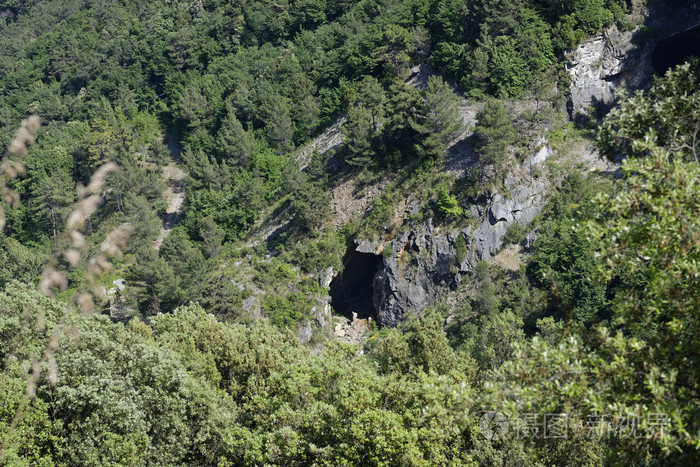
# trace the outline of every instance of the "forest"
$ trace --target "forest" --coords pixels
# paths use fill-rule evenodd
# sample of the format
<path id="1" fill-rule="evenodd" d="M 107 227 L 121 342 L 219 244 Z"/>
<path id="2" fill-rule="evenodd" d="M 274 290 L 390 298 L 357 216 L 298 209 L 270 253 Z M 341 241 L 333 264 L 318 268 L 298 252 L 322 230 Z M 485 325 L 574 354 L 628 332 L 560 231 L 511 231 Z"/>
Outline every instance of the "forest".
<path id="1" fill-rule="evenodd" d="M 647 3 L 622 0 L 153 0 L 0 0 L 0 402 L 0 465 L 475 465 L 693 465 L 700 462 L 700 159 L 700 62 L 693 58 L 658 77 L 643 91 L 622 93 L 610 109 L 594 109 L 582 120 L 567 114 L 569 52 L 606 29 L 634 33 L 637 41 L 654 40 L 642 14 Z M 460 277 L 424 308 L 412 307 L 391 327 L 377 313 L 377 268 L 393 259 L 391 247 L 376 253 L 368 266 L 348 260 L 364 238 L 380 245 L 430 225 L 430 232 L 474 232 L 487 213 L 479 206 L 510 188 L 517 178 L 549 187 L 533 222 L 510 225 L 493 259 L 470 261 L 473 246 L 457 234 L 441 277 Z M 355 283 L 375 288 L 363 302 L 375 310 L 354 320 L 333 301 L 334 284 L 356 265 L 373 273 Z M 396 261 L 404 271 L 426 264 L 421 252 L 401 249 Z M 537 167 L 527 157 L 542 148 L 544 140 L 554 155 Z M 580 160 L 584 145 L 596 154 L 594 163 Z M 674 0 L 672 8 L 690 8 L 691 0 Z"/>

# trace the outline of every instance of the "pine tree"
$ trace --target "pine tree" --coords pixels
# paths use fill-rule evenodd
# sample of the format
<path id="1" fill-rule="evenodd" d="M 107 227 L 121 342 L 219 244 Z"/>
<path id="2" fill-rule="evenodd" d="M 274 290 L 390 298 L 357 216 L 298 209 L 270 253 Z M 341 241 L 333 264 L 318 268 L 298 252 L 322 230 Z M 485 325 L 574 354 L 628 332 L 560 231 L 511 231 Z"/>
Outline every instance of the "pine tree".
<path id="1" fill-rule="evenodd" d="M 248 165 L 251 155 L 255 153 L 257 149 L 257 145 L 253 136 L 245 130 L 235 114 L 235 110 L 229 106 L 228 112 L 222 123 L 221 127 L 218 133 L 216 142 L 221 157 L 232 162 L 236 165 L 243 167 Z"/>
<path id="2" fill-rule="evenodd" d="M 474 132 L 477 142 L 477 149 L 479 153 L 481 161 L 486 164 L 500 163 L 505 157 L 507 147 L 515 140 L 516 134 L 512 121 L 501 101 L 496 99 L 492 99 L 487 102 L 483 108 L 477 114 L 477 118 L 478 122 Z"/>
<path id="3" fill-rule="evenodd" d="M 279 153 L 285 153 L 290 151 L 293 147 L 292 141 L 293 133 L 293 129 L 288 100 L 277 93 L 273 93 L 269 97 L 264 107 L 264 112 L 267 123 L 265 127 L 265 133 L 271 146 Z"/>
<path id="4" fill-rule="evenodd" d="M 69 210 L 75 200 L 74 187 L 74 183 L 67 171 L 57 170 L 49 176 L 43 177 L 33 183 L 32 188 L 32 196 L 31 200 L 35 216 L 47 226 L 52 236 L 55 237 L 61 229 Z"/>
<path id="5" fill-rule="evenodd" d="M 371 76 L 366 76 L 360 81 L 356 96 L 356 104 L 365 107 L 371 113 L 371 131 L 374 133 L 378 132 L 382 124 L 385 113 L 385 108 L 386 94 L 380 82 L 375 78 Z"/>
<path id="6" fill-rule="evenodd" d="M 438 192 L 437 199 L 437 207 L 440 214 L 445 217 L 454 217 L 459 216 L 463 212 L 459 205 L 455 195 L 450 195 L 446 185 L 442 184 Z"/>
<path id="7" fill-rule="evenodd" d="M 341 131 L 345 138 L 346 147 L 348 152 L 346 159 L 347 163 L 354 166 L 367 166 L 372 164 L 373 147 L 372 146 L 373 133 L 372 128 L 372 113 L 363 106 L 353 106 L 348 111 L 347 122 L 341 127 Z"/>
<path id="8" fill-rule="evenodd" d="M 440 77 L 432 76 L 428 81 L 426 90 L 421 103 L 420 112 L 413 126 L 420 136 L 420 141 L 418 145 L 418 155 L 436 160 L 444 157 L 448 143 L 458 134 L 462 127 L 459 111 L 459 99 L 445 82 Z"/>

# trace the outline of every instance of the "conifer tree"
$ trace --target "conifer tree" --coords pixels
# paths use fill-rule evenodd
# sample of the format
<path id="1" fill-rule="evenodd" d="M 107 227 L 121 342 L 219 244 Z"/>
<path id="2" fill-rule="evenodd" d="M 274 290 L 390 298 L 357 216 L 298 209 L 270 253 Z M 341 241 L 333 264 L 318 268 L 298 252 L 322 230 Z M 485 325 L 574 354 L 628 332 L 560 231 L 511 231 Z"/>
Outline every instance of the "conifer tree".
<path id="1" fill-rule="evenodd" d="M 253 136 L 244 129 L 241 123 L 236 116 L 233 108 L 229 107 L 228 112 L 223 121 L 217 136 L 217 148 L 222 157 L 236 165 L 243 167 L 248 165 L 251 155 L 256 152 L 256 142 Z"/>
<path id="2" fill-rule="evenodd" d="M 348 111 L 347 122 L 340 128 L 345 138 L 345 142 L 348 153 L 346 160 L 347 163 L 354 166 L 367 166 L 372 165 L 373 146 L 372 141 L 373 137 L 372 112 L 361 105 L 351 107 Z"/>
<path id="3" fill-rule="evenodd" d="M 419 135 L 418 151 L 419 155 L 436 160 L 444 158 L 447 145 L 458 133 L 462 127 L 459 111 L 459 99 L 441 77 L 431 76 L 428 81 L 416 122 L 413 126 Z"/>
<path id="4" fill-rule="evenodd" d="M 477 114 L 477 124 L 474 133 L 476 137 L 477 148 L 481 161 L 486 164 L 490 164 L 499 163 L 505 159 L 507 147 L 515 140 L 516 135 L 512 121 L 501 101 L 496 99 L 491 99 L 485 105 Z"/>

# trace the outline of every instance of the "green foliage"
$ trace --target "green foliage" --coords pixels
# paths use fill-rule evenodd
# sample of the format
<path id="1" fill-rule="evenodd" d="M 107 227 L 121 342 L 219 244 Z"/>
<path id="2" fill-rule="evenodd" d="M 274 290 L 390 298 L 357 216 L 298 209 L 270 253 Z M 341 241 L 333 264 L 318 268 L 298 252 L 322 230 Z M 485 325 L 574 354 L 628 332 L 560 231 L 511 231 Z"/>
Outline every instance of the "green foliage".
<path id="1" fill-rule="evenodd" d="M 13 280 L 18 280 L 25 283 L 32 283 L 39 277 L 47 259 L 45 254 L 40 250 L 28 248 L 15 240 L 11 238 L 0 236 L 0 289 Z"/>
<path id="2" fill-rule="evenodd" d="M 35 397 L 24 411 L 18 429 L 34 428 L 28 437 L 15 430 L 2 460 L 16 459 L 20 462 L 42 459 L 47 463 L 119 463 L 131 465 L 158 462 L 207 465 L 219 463 L 281 462 L 358 463 L 368 458 L 378 465 L 406 462 L 420 464 L 470 461 L 467 431 L 463 432 L 461 400 L 449 386 L 456 387 L 460 394 L 466 391 L 453 376 L 435 383 L 421 369 L 454 372 L 461 364 L 444 340 L 439 320 L 428 318 L 417 321 L 406 341 L 412 348 L 419 349 L 415 375 L 409 378 L 379 374 L 350 348 L 329 346 L 321 355 L 312 355 L 293 338 L 260 321 L 246 325 L 221 323 L 195 304 L 152 319 L 150 326 L 135 320 L 124 326 L 97 316 L 70 316 L 71 333 L 62 335 L 56 358 L 61 375 L 53 385 L 42 376 Z M 4 400 L 15 400 L 24 392 L 17 364 L 11 364 L 11 378 L 3 380 L 0 390 Z M 0 294 L 0 300 L 15 305 L 2 317 L 20 318 L 27 310 L 19 305 L 33 296 L 25 290 L 15 289 L 12 295 Z M 20 340 L 20 350 L 34 345 L 38 352 L 46 341 L 27 335 Z M 3 405 L 1 424 L 10 422 L 16 402 Z M 50 328 L 57 322 L 53 316 L 47 321 Z M 43 307 L 52 302 L 40 298 Z"/>
<path id="3" fill-rule="evenodd" d="M 700 211 L 698 179 L 700 168 L 695 162 L 685 162 L 670 155 L 667 150 L 648 144 L 649 157 L 641 159 L 627 159 L 623 165 L 625 175 L 624 188 L 613 195 L 601 195 L 597 200 L 601 207 L 589 231 L 603 247 L 600 263 L 602 277 L 607 280 L 617 277 L 626 284 L 616 303 L 616 322 L 647 342 L 657 352 L 656 363 L 675 372 L 678 384 L 696 387 L 699 376 L 696 367 L 684 364 L 688 355 L 695 355 L 698 350 L 698 341 L 684 337 L 698 332 L 698 302 L 700 298 L 700 261 L 697 236 L 700 229 L 698 222 Z M 699 412 L 697 405 L 690 405 L 683 417 L 696 417 Z"/>
<path id="4" fill-rule="evenodd" d="M 243 129 L 243 126 L 237 118 L 233 109 L 229 109 L 228 114 L 223 121 L 217 137 L 217 146 L 224 160 L 230 161 L 234 164 L 244 167 L 248 166 L 251 156 L 256 152 L 256 142 L 253 136 Z"/>
<path id="5" fill-rule="evenodd" d="M 66 218 L 75 200 L 74 189 L 74 185 L 69 174 L 62 171 L 58 171 L 50 175 L 39 179 L 37 183 L 33 184 L 32 196 L 33 212 L 35 218 L 45 226 L 44 229 L 54 237 L 62 230 Z"/>
<path id="6" fill-rule="evenodd" d="M 60 426 L 60 422 L 52 421 L 49 412 L 50 408 L 48 403 L 39 399 L 32 400 L 24 410 L 22 418 L 13 432 L 10 431 L 11 422 L 22 402 L 26 385 L 21 377 L 6 375 L 0 385 L 0 438 L 8 442 L 7 447 L 3 454 L 3 462 L 9 465 L 53 465 L 51 450 L 57 448 L 60 438 L 55 432 Z"/>
<path id="7" fill-rule="evenodd" d="M 123 201 L 123 214 L 124 221 L 131 222 L 134 228 L 133 232 L 134 238 L 130 243 L 129 248 L 131 252 L 143 246 L 151 246 L 153 241 L 155 241 L 161 227 L 161 224 L 152 206 L 145 197 L 136 194 L 132 192 L 127 192 Z"/>
<path id="8" fill-rule="evenodd" d="M 265 316 L 269 317 L 272 323 L 281 327 L 287 327 L 304 319 L 310 317 L 310 312 L 309 304 L 302 293 L 298 292 L 292 292 L 285 297 L 281 297 L 274 295 L 266 295 L 261 305 L 262 310 Z"/>
<path id="9" fill-rule="evenodd" d="M 687 162 L 647 137 L 648 131 L 625 133 L 624 122 L 657 118 L 656 107 L 642 96 L 634 96 L 640 107 L 623 105 L 607 124 L 605 131 L 620 136 L 610 140 L 602 139 L 600 144 L 612 144 L 606 149 L 612 152 L 623 146 L 634 149 L 623 165 L 623 177 L 614 191 L 599 193 L 583 211 L 583 225 L 574 231 L 573 243 L 594 245 L 600 250 L 593 261 L 583 257 L 577 260 L 581 269 L 615 293 L 611 323 L 618 331 L 614 335 L 607 327 L 600 327 L 595 333 L 582 335 L 588 341 L 585 345 L 575 336 L 570 336 L 566 345 L 558 348 L 534 339 L 529 348 L 505 367 L 519 408 L 524 400 L 532 400 L 520 392 L 524 384 L 534 384 L 523 391 L 550 396 L 560 391 L 547 388 L 548 381 L 555 379 L 562 385 L 562 378 L 552 375 L 551 379 L 536 379 L 528 383 L 519 375 L 532 374 L 526 367 L 542 364 L 565 371 L 570 397 L 556 401 L 552 410 L 580 411 L 600 412 L 602 407 L 611 407 L 623 417 L 637 416 L 642 420 L 637 430 L 655 433 L 636 442 L 626 438 L 612 439 L 607 459 L 633 461 L 653 457 L 676 463 L 687 462 L 697 455 L 695 427 L 698 417 L 698 404 L 689 396 L 698 382 L 697 365 L 689 364 L 688 355 L 697 354 L 697 341 L 686 337 L 697 332 L 698 264 L 696 241 L 698 212 L 697 193 L 698 166 L 695 161 Z M 674 81 L 688 71 L 687 66 L 668 76 L 669 83 L 658 82 L 649 95 L 674 87 Z M 649 421 L 649 412 L 669 422 L 663 430 L 656 429 Z M 605 375 L 605 384 L 590 385 L 588 375 Z M 586 189 L 572 178 L 570 195 Z M 576 285 L 576 277 L 568 277 L 561 285 Z M 587 279 L 586 287 L 600 290 L 600 286 Z M 553 403 L 552 399 L 536 400 L 535 405 Z M 681 97 L 670 93 L 665 96 L 671 102 Z M 685 96 L 687 89 L 681 86 L 675 90 Z M 565 358 L 567 363 L 555 364 L 557 358 Z M 578 368 L 566 368 L 573 361 Z M 577 354 L 586 355 L 581 359 L 571 357 Z"/>
<path id="10" fill-rule="evenodd" d="M 432 310 L 428 310 L 406 323 L 404 331 L 411 366 L 426 373 L 447 374 L 454 373 L 456 379 L 464 378 L 471 371 L 469 359 L 462 359 L 450 346 L 443 327 L 443 320 L 440 314 Z"/>
<path id="11" fill-rule="evenodd" d="M 270 144 L 278 153 L 282 153 L 289 152 L 292 148 L 293 127 L 288 102 L 284 97 L 277 94 L 271 94 L 268 99 L 263 105 L 262 110 L 264 116 L 263 119 L 267 122 L 265 126 L 265 133 Z"/>
<path id="12" fill-rule="evenodd" d="M 361 106 L 354 106 L 349 109 L 346 123 L 341 127 L 348 153 L 348 157 L 346 157 L 346 162 L 351 165 L 361 167 L 371 167 L 373 163 L 372 157 L 374 153 L 373 142 L 373 138 L 375 133 L 372 122 L 373 117 L 371 111 Z"/>
<path id="13" fill-rule="evenodd" d="M 382 84 L 377 79 L 372 76 L 365 76 L 362 80 L 357 83 L 355 95 L 352 100 L 355 105 L 362 106 L 369 110 L 372 116 L 372 131 L 378 131 L 383 122 L 385 115 L 386 93 Z"/>
<path id="14" fill-rule="evenodd" d="M 439 187 L 436 204 L 438 213 L 446 218 L 460 216 L 463 211 L 454 195 L 449 194 L 448 187 L 444 184 Z"/>
<path id="15" fill-rule="evenodd" d="M 479 153 L 480 159 L 484 164 L 500 164 L 506 159 L 506 150 L 510 144 L 514 143 L 516 135 L 511 118 L 500 100 L 492 99 L 487 101 L 483 108 L 478 112 L 476 117 L 478 122 L 474 131 L 476 142 L 476 148 Z"/>
<path id="16" fill-rule="evenodd" d="M 348 109 L 347 122 L 340 127 L 345 140 L 344 150 L 346 162 L 352 166 L 372 168 L 379 166 L 397 168 L 408 163 L 419 167 L 436 166 L 445 158 L 447 146 L 462 129 L 458 97 L 440 77 L 431 76 L 424 91 L 414 89 L 402 83 L 394 83 L 386 93 L 377 81 L 366 77 L 358 85 L 357 95 L 353 97 L 354 104 Z"/>
<path id="17" fill-rule="evenodd" d="M 304 186 L 295 191 L 291 206 L 294 218 L 294 224 L 300 232 L 308 235 L 317 236 L 320 232 L 325 221 L 331 214 L 330 195 L 321 188 L 315 185 Z"/>
<path id="18" fill-rule="evenodd" d="M 415 157 L 417 131 L 415 127 L 417 123 L 416 118 L 416 112 L 421 106 L 421 92 L 402 83 L 396 83 L 390 87 L 388 94 L 389 98 L 387 114 L 390 116 L 383 129 L 384 140 L 383 153 L 387 165 L 397 167 L 401 166 Z"/>
<path id="19" fill-rule="evenodd" d="M 676 152 L 676 145 L 689 140 L 686 102 L 693 104 L 697 99 L 695 71 L 687 63 L 669 73 L 665 79 L 655 84 L 647 97 L 638 94 L 622 105 L 606 124 L 601 136 L 600 145 L 610 144 L 610 153 L 620 148 L 634 148 L 623 164 L 623 188 L 613 193 L 600 195 L 596 201 L 600 208 L 595 214 L 596 223 L 589 223 L 589 234 L 604 247 L 600 265 L 604 279 L 608 280 L 616 276 L 627 285 L 617 306 L 620 312 L 617 317 L 639 335 L 655 343 L 679 339 L 674 333 L 685 333 L 695 325 L 692 311 L 697 308 L 697 233 L 698 190 L 697 177 L 700 166 L 693 157 L 693 145 L 687 145 L 682 151 Z M 663 139 L 656 139 L 653 132 L 633 128 L 621 128 L 629 122 L 646 121 L 651 124 L 670 125 L 667 118 L 677 122 L 677 131 L 665 132 Z M 687 345 L 689 341 L 682 339 L 677 345 Z M 640 107 L 631 107 L 633 102 L 638 102 Z M 660 100 L 656 106 L 656 95 Z"/>
<path id="20" fill-rule="evenodd" d="M 528 232 L 528 227 L 522 224 L 516 223 L 509 227 L 503 239 L 503 244 L 517 244 L 522 242 Z"/>
<path id="21" fill-rule="evenodd" d="M 413 126 L 418 135 L 417 151 L 419 156 L 439 161 L 444 159 L 448 143 L 463 129 L 459 109 L 459 99 L 450 88 L 440 77 L 431 76 L 428 80 L 426 90 Z"/>
<path id="22" fill-rule="evenodd" d="M 483 313 L 472 323 L 466 324 L 460 331 L 464 339 L 460 346 L 461 350 L 473 358 L 482 372 L 497 369 L 512 358 L 514 344 L 524 341 L 524 334 L 522 330 L 523 322 L 521 318 L 511 310 L 507 309 L 502 311 L 492 311 Z"/>
<path id="23" fill-rule="evenodd" d="M 444 71 L 453 75 L 471 96 L 480 96 L 487 93 L 497 97 L 505 96 L 517 97 L 527 93 L 537 93 L 543 78 L 553 66 L 558 67 L 555 56 L 573 48 L 587 37 L 612 24 L 614 18 L 623 23 L 627 2 L 596 0 L 542 3 L 534 2 L 516 2 L 508 0 L 452 0 L 447 2 L 441 2 L 431 17 L 431 34 L 435 45 L 431 58 Z"/>
<path id="24" fill-rule="evenodd" d="M 598 139 L 598 145 L 601 153 L 610 159 L 625 157 L 642 157 L 649 154 L 649 146 L 660 146 L 672 151 L 681 157 L 698 163 L 698 140 L 700 136 L 700 129 L 697 116 L 700 111 L 700 69 L 696 60 L 668 71 L 666 78 L 658 82 L 646 93 L 639 92 L 634 96 L 625 100 L 620 107 L 611 112 L 601 127 Z"/>
<path id="25" fill-rule="evenodd" d="M 22 364 L 26 351 L 33 348 L 33 358 L 39 358 L 53 332 L 61 343 L 56 352 L 56 363 L 61 374 L 53 384 L 44 376 L 38 382 L 35 396 L 21 415 L 20 432 L 15 431 L 8 440 L 8 430 L 3 430 L 3 440 L 9 442 L 9 457 L 18 456 L 25 462 L 41 459 L 48 464 L 90 464 L 117 463 L 130 465 L 156 462 L 181 463 L 188 459 L 198 463 L 213 463 L 218 457 L 216 445 L 221 442 L 223 432 L 211 429 L 233 415 L 233 406 L 222 398 L 220 393 L 189 375 L 175 355 L 165 352 L 151 341 L 99 316 L 82 317 L 60 305 L 37 299 L 36 295 L 18 286 L 0 296 L 3 307 L 3 332 L 8 331 L 7 319 L 27 319 L 31 330 L 36 320 L 36 312 L 53 311 L 44 315 L 45 324 L 50 331 L 39 334 L 20 334 L 15 337 L 18 360 L 2 358 L 9 378 L 0 383 L 0 392 L 6 397 L 24 393 Z M 14 402 L 4 406 L 0 426 L 7 427 L 18 405 Z M 33 436 L 21 438 L 27 423 L 31 423 Z M 56 311 L 67 317 L 66 327 L 59 326 Z M 205 414 L 211 410 L 219 414 L 211 419 Z M 32 302 L 42 305 L 38 310 L 28 307 Z"/>
<path id="26" fill-rule="evenodd" d="M 294 245 L 285 253 L 284 257 L 297 266 L 305 273 L 314 273 L 330 267 L 339 270 L 342 266 L 341 259 L 346 249 L 346 239 L 344 236 L 332 231 L 327 231 L 322 234 L 312 242 L 306 243 L 300 242 Z"/>
<path id="27" fill-rule="evenodd" d="M 598 242 L 592 241 L 589 236 L 578 227 L 579 223 L 591 217 L 595 208 L 594 196 L 597 190 L 605 191 L 603 183 L 595 184 L 578 172 L 573 172 L 564 179 L 556 195 L 547 206 L 542 215 L 542 226 L 537 232 L 537 238 L 532 247 L 532 254 L 527 267 L 528 274 L 538 286 L 547 291 L 549 309 L 558 319 L 567 318 L 589 325 L 608 318 L 610 311 L 607 296 L 612 292 L 608 287 L 596 280 L 596 254 L 599 248 Z"/>
<path id="28" fill-rule="evenodd" d="M 135 252 L 138 259 L 126 272 L 128 280 L 145 287 L 146 296 L 142 299 L 148 300 L 148 304 L 143 306 L 152 314 L 160 312 L 162 307 L 163 311 L 170 310 L 179 303 L 181 297 L 180 280 L 175 274 L 173 267 L 153 249 L 149 246 L 144 246 Z"/>
<path id="29" fill-rule="evenodd" d="M 605 155 L 629 157 L 612 191 L 590 177 L 570 173 L 543 212 L 525 274 L 479 263 L 444 307 L 412 313 L 402 328 L 371 333 L 365 346 L 315 340 L 312 353 L 288 329 L 308 319 L 322 291 L 315 274 L 331 265 L 337 270 L 348 240 L 360 231 L 395 234 L 395 207 L 408 190 L 418 197 L 433 193 L 447 146 L 460 130 L 458 97 L 441 78 L 431 77 L 423 90 L 401 83 L 409 67 L 427 60 L 474 96 L 540 97 L 557 84 L 558 55 L 615 21 L 622 23 L 628 4 L 616 1 L 517 2 L 509 0 L 417 0 L 196 2 L 184 8 L 176 2 L 88 2 L 77 8 L 70 1 L 12 2 L 2 6 L 0 37 L 0 146 L 5 148 L 22 117 L 36 111 L 45 121 L 37 143 L 24 158 L 28 177 L 8 182 L 22 199 L 0 241 L 0 432 L 2 465 L 486 465 L 645 464 L 692 465 L 697 460 L 698 432 L 698 256 L 697 65 L 677 68 L 647 92 L 626 100 L 603 124 L 598 144 Z M 105 316 L 80 314 L 59 299 L 44 298 L 12 279 L 35 282 L 50 252 L 66 245 L 60 234 L 75 199 L 74 188 L 104 162 L 117 162 L 123 171 L 110 175 L 103 188 L 104 205 L 86 226 L 88 249 L 97 251 L 110 227 L 129 221 L 134 229 L 123 264 L 133 304 L 147 321 L 112 322 Z M 303 174 L 291 151 L 348 110 L 344 146 L 337 151 L 352 166 L 400 173 L 374 202 L 366 218 L 337 233 L 330 222 L 329 174 L 321 157 Z M 568 413 L 570 435 L 561 441 L 536 438 L 485 439 L 477 425 L 484 409 L 516 414 Z M 500 100 L 489 100 L 479 114 L 475 140 L 483 164 L 501 165 L 516 137 L 512 120 Z M 186 214 L 157 251 L 153 247 L 164 212 L 162 166 L 179 154 L 188 171 Z M 648 437 L 589 437 L 587 416 L 602 413 L 641 418 L 639 431 L 651 435 L 650 413 L 665 417 L 668 426 Z M 268 246 L 236 248 L 272 205 L 279 220 L 291 222 L 277 237 L 277 254 L 261 259 Z M 437 211 L 446 218 L 461 214 L 456 198 L 444 185 L 438 190 Z M 240 305 L 254 290 L 263 318 Z M 466 236 L 460 235 L 454 250 L 461 264 L 467 251 Z"/>

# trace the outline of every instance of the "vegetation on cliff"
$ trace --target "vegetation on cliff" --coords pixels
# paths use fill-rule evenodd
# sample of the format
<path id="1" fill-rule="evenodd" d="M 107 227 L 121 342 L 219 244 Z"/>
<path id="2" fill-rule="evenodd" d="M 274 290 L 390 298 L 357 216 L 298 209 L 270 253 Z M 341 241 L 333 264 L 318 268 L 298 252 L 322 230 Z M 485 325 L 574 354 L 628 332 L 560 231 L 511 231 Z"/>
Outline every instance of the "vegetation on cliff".
<path id="1" fill-rule="evenodd" d="M 462 288 L 393 329 L 371 327 L 360 345 L 315 334 L 309 346 L 300 342 L 298 325 L 321 318 L 312 314 L 328 290 L 323 274 L 328 266 L 339 268 L 348 243 L 359 233 L 385 239 L 403 227 L 395 206 L 413 200 L 412 220 L 435 219 L 439 229 L 470 222 L 464 203 L 497 185 L 520 162 L 526 140 L 548 124 L 553 145 L 558 135 L 576 133 L 561 122 L 562 52 L 613 22 L 628 28 L 627 2 L 592 0 L 551 3 L 506 0 L 388 1 L 92 2 L 57 0 L 0 4 L 0 147 L 7 149 L 0 171 L 0 458 L 2 465 L 539 465 L 623 463 L 673 465 L 696 463 L 700 455 L 698 380 L 700 277 L 700 167 L 697 156 L 700 113 L 700 77 L 696 61 L 676 68 L 646 92 L 627 98 L 602 121 L 596 138 L 602 155 L 623 161 L 618 177 L 574 170 L 551 174 L 555 190 L 527 239 L 529 251 L 520 270 L 482 262 L 465 275 Z M 445 151 L 464 130 L 464 102 L 454 89 L 471 99 L 478 122 L 466 144 L 475 151 L 463 178 L 454 183 Z M 349 179 L 358 191 L 381 188 L 365 215 L 334 223 L 330 194 Z M 164 233 L 162 219 L 174 213 L 163 194 L 174 182 L 161 174 L 176 165 L 186 168 L 186 201 L 175 228 Z M 322 154 L 310 154 L 307 169 L 300 171 L 297 149 L 340 118 L 344 144 Z M 405 76 L 418 63 L 430 63 L 434 75 L 413 86 Z M 513 98 L 531 99 L 537 106 L 513 115 Z M 520 243 L 528 231 L 511 230 L 507 239 Z"/>

